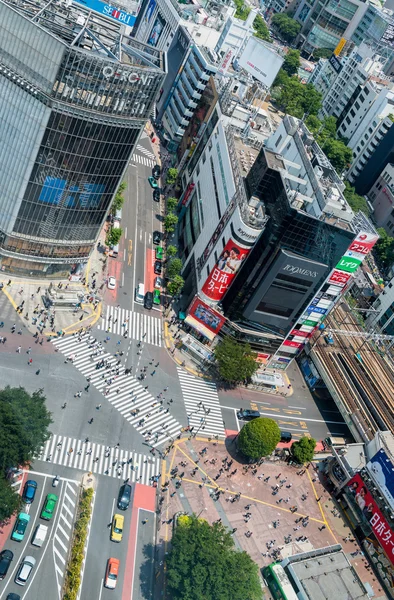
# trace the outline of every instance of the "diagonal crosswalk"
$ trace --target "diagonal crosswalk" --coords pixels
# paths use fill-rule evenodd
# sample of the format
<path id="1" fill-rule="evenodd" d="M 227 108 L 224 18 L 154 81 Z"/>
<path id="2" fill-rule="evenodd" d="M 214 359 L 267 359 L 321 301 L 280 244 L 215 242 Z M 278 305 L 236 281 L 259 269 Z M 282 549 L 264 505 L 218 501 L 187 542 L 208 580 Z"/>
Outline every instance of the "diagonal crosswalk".
<path id="1" fill-rule="evenodd" d="M 145 313 L 134 312 L 130 310 L 111 306 L 107 306 L 106 310 L 101 317 L 101 322 L 97 325 L 98 329 L 117 335 L 121 335 L 131 339 L 142 341 L 146 343 L 161 347 L 162 345 L 162 322 L 160 317 L 155 317 Z"/>
<path id="2" fill-rule="evenodd" d="M 143 146 L 141 144 L 137 144 L 136 149 L 137 150 L 142 153 L 144 154 L 153 160 L 155 160 L 155 154 L 151 151 L 147 149 Z"/>
<path id="3" fill-rule="evenodd" d="M 208 382 L 194 376 L 183 370 L 178 368 L 178 373 L 188 419 L 188 424 L 194 428 L 193 433 L 200 432 L 205 435 L 225 437 L 225 433 L 220 405 L 215 383 Z"/>
<path id="4" fill-rule="evenodd" d="M 75 334 L 67 338 L 59 338 L 52 341 L 56 348 L 63 353 L 72 364 L 88 379 L 90 384 L 98 389 L 105 397 L 139 433 L 145 437 L 145 441 L 155 446 L 175 438 L 181 431 L 181 426 L 170 413 L 165 400 L 154 398 L 150 392 L 142 384 L 129 374 L 126 374 L 124 366 L 120 364 L 120 360 L 106 350 L 105 343 L 99 342 L 88 332 L 81 335 Z"/>
<path id="5" fill-rule="evenodd" d="M 53 435 L 46 443 L 36 460 L 49 461 L 54 464 L 65 466 L 83 471 L 124 479 L 129 478 L 130 482 L 137 482 L 147 485 L 152 484 L 152 478 L 157 476 L 160 471 L 160 459 L 134 452 L 121 449 L 117 446 L 108 448 L 104 445 L 61 435 Z"/>

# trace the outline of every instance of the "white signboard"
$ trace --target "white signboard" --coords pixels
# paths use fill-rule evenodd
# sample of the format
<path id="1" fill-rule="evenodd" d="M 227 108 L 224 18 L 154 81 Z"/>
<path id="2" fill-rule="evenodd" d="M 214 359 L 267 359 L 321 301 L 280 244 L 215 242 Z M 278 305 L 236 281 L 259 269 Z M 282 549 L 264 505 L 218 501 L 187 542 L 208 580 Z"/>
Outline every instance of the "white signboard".
<path id="1" fill-rule="evenodd" d="M 283 63 L 284 59 L 272 48 L 272 50 L 265 44 L 261 42 L 255 37 L 250 37 L 238 61 L 239 66 L 244 69 L 264 85 L 269 88 L 272 84 L 277 74 Z"/>

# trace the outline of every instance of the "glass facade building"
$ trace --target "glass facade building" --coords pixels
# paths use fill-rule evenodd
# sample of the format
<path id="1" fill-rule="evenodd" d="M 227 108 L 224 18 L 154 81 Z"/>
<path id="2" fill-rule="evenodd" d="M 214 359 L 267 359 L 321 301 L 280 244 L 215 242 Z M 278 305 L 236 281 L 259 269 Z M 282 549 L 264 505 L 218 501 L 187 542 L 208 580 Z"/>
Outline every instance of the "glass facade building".
<path id="1" fill-rule="evenodd" d="M 162 52 L 123 36 L 121 24 L 95 14 L 78 5 L 63 5 L 38 1 L 11 0 L 0 2 L 0 256 L 2 270 L 33 275 L 64 276 L 86 262 L 108 213 L 113 196 L 123 176 L 165 76 Z"/>

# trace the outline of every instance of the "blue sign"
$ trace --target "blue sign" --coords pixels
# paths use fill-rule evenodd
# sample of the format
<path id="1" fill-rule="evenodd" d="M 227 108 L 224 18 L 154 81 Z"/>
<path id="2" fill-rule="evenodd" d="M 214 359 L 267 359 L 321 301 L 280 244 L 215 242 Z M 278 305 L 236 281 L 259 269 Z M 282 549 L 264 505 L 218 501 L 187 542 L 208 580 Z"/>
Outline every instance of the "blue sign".
<path id="1" fill-rule="evenodd" d="M 130 14 L 123 10 L 120 10 L 114 6 L 105 3 L 98 0 L 73 0 L 73 1 L 83 5 L 92 10 L 96 12 L 126 25 L 133 26 L 136 20 L 136 16 Z"/>
<path id="2" fill-rule="evenodd" d="M 378 485 L 381 491 L 390 505 L 392 510 L 394 510 L 394 467 L 384 450 L 379 450 L 369 462 L 367 467 L 373 478 Z"/>
<path id="3" fill-rule="evenodd" d="M 313 312 L 324 315 L 325 313 L 326 315 L 327 309 L 325 308 L 318 307 L 316 306 L 310 305 L 307 309 L 307 310 L 309 313 Z"/>
<path id="4" fill-rule="evenodd" d="M 48 176 L 47 176 L 40 194 L 39 199 L 40 201 L 45 203 L 57 205 L 60 201 L 65 187 L 66 187 L 66 180 L 63 180 Z"/>

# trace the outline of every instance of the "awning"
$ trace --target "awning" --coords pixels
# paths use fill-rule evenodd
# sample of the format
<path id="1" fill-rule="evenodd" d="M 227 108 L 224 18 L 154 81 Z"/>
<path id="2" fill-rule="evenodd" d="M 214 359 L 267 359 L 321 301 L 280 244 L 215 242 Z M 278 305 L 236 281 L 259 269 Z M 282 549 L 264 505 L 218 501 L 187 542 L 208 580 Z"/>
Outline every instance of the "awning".
<path id="1" fill-rule="evenodd" d="M 195 329 L 204 336 L 211 341 L 216 337 L 216 334 L 209 329 L 203 324 L 189 314 L 185 319 L 185 323 L 186 323 Z"/>

